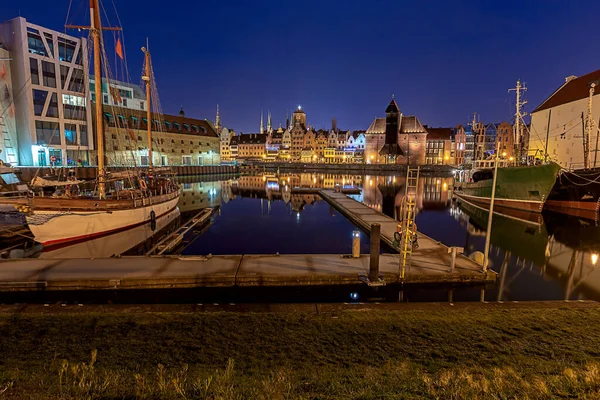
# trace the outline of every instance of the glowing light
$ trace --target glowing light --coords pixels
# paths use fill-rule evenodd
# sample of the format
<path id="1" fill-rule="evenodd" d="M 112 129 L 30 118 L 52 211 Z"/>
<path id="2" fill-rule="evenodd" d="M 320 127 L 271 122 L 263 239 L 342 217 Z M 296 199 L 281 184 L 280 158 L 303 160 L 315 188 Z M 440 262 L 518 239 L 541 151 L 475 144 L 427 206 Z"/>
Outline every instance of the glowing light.
<path id="1" fill-rule="evenodd" d="M 301 105 L 298 105 L 298 110 L 301 110 Z"/>
<path id="2" fill-rule="evenodd" d="M 317 181 L 316 177 L 314 178 L 313 179 L 313 183 L 315 183 L 315 185 Z"/>
<path id="3" fill-rule="evenodd" d="M 440 184 L 441 182 L 441 181 L 439 178 L 436 182 L 436 184 Z"/>
<path id="4" fill-rule="evenodd" d="M 514 157 L 511 156 L 510 158 L 509 156 L 509 160 L 512 161 L 514 160 Z"/>
<path id="5" fill-rule="evenodd" d="M 354 292 L 350 294 L 350 298 L 353 300 L 357 300 L 358 298 L 358 293 L 356 292 Z"/>
<path id="6" fill-rule="evenodd" d="M 446 161 L 449 160 L 449 156 L 447 155 L 444 157 Z"/>
<path id="7" fill-rule="evenodd" d="M 290 181 L 290 177 L 287 178 L 288 184 Z"/>
<path id="8" fill-rule="evenodd" d="M 263 176 L 262 179 L 264 181 L 266 181 L 266 176 Z"/>
<path id="9" fill-rule="evenodd" d="M 592 253 L 591 256 L 591 261 L 594 266 L 596 265 L 599 257 L 600 256 L 596 253 Z"/>
<path id="10" fill-rule="evenodd" d="M 360 237 L 360 231 L 353 231 L 353 237 L 357 238 Z"/>
<path id="11" fill-rule="evenodd" d="M 446 182 L 444 182 L 443 185 L 443 190 L 447 190 L 448 186 Z"/>
<path id="12" fill-rule="evenodd" d="M 374 159 L 374 155 L 371 155 L 370 158 L 372 161 Z"/>
<path id="13" fill-rule="evenodd" d="M 370 186 L 373 186 L 373 181 L 371 178 L 370 182 Z"/>
<path id="14" fill-rule="evenodd" d="M 506 157 L 507 153 L 505 152 L 503 152 L 502 155 L 502 157 Z"/>
<path id="15" fill-rule="evenodd" d="M 396 177 L 393 177 L 392 182 L 395 183 L 396 183 Z"/>

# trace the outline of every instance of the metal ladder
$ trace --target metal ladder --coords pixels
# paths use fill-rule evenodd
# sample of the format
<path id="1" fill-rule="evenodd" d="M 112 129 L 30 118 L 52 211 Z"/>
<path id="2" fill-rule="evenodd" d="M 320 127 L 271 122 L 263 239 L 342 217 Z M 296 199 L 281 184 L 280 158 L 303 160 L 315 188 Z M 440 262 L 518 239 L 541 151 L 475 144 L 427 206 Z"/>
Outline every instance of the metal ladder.
<path id="1" fill-rule="evenodd" d="M 410 266 L 413 247 L 413 241 L 416 234 L 416 226 L 414 222 L 416 211 L 416 198 L 420 171 L 420 167 L 412 168 L 407 165 L 407 173 L 405 189 L 405 196 L 403 200 L 403 209 L 401 226 L 402 232 L 400 247 L 401 252 L 400 257 L 400 275 L 401 279 L 404 279 L 405 269 Z"/>

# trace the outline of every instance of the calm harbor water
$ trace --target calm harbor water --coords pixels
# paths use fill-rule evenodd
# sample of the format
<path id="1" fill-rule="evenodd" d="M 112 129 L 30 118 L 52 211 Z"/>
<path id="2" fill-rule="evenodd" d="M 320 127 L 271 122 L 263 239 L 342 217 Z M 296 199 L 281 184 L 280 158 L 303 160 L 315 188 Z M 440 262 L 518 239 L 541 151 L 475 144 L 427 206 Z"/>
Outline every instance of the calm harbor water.
<path id="1" fill-rule="evenodd" d="M 182 194 L 178 209 L 160 219 L 154 232 L 145 226 L 90 241 L 55 249 L 43 249 L 39 246 L 30 246 L 25 250 L 14 250 L 12 257 L 31 256 L 51 258 L 78 257 L 106 257 L 119 254 L 144 254 L 166 233 L 175 229 L 203 208 L 214 207 L 215 211 L 210 225 L 198 228 L 188 234 L 180 250 L 183 255 L 222 254 L 324 253 L 347 254 L 351 252 L 352 232 L 358 229 L 317 195 L 291 193 L 295 187 L 333 188 L 336 184 L 361 188 L 362 192 L 354 198 L 391 217 L 398 219 L 405 190 L 405 178 L 401 176 L 367 176 L 300 173 L 296 174 L 264 174 L 226 179 L 215 177 L 182 178 Z M 600 300 L 600 272 L 596 271 L 600 248 L 600 228 L 597 222 L 554 213 L 530 214 L 498 209 L 493 220 L 491 255 L 492 268 L 500 274 L 496 283 L 486 288 L 484 296 L 487 301 L 568 300 L 586 299 Z M 469 203 L 452 201 L 453 177 L 423 177 L 419 179 L 416 200 L 418 213 L 416 220 L 418 231 L 448 245 L 464 247 L 467 254 L 477 251 L 483 251 L 488 212 Z M 297 289 L 292 293 L 288 290 L 284 297 L 290 301 L 348 301 L 348 294 L 334 289 L 315 290 Z M 450 294 L 448 288 L 409 288 L 401 294 L 404 301 L 447 301 Z M 452 301 L 479 301 L 481 288 L 463 288 L 452 290 Z M 249 295 L 258 300 L 283 298 L 275 289 Z M 361 252 L 369 253 L 368 236 L 361 232 Z M 398 300 L 398 293 L 389 292 L 382 295 L 383 300 Z M 5 218 L 0 224 L 18 223 Z M 2 249 L 11 244 L 3 237 Z M 356 290 L 362 298 L 374 296 L 363 295 L 359 286 Z"/>

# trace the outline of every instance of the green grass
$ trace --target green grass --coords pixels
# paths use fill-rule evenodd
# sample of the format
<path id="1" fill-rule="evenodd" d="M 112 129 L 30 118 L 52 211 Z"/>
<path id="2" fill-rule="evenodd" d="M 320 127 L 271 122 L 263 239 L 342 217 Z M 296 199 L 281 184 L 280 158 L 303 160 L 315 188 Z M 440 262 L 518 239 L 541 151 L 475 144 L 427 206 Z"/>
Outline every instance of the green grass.
<path id="1" fill-rule="evenodd" d="M 557 308 L 530 308 L 408 309 L 400 311 L 349 311 L 325 314 L 292 313 L 154 313 L 0 314 L 0 398 L 107 398 L 295 399 L 482 398 L 600 398 L 600 308 Z"/>

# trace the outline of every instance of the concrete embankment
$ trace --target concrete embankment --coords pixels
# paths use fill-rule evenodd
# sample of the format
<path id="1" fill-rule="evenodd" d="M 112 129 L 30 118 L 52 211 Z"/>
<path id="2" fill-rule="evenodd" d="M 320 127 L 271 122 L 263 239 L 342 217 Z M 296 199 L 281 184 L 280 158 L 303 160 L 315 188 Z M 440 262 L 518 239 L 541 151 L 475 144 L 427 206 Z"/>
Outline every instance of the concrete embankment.
<path id="1" fill-rule="evenodd" d="M 216 165 L 212 166 L 170 166 L 178 176 L 209 175 L 224 174 L 234 174 L 238 172 L 238 167 L 231 165 Z M 52 175 L 63 174 L 67 171 L 60 171 L 63 169 L 71 169 L 67 167 L 59 167 L 55 168 L 45 167 L 40 168 L 36 167 L 17 167 L 21 172 L 21 177 L 22 181 L 28 182 L 36 176 L 45 176 Z M 91 180 L 96 178 L 98 170 L 94 167 L 74 167 L 76 175 L 79 179 Z M 125 170 L 125 167 L 114 166 L 107 168 L 111 171 L 116 172 Z"/>
<path id="2" fill-rule="evenodd" d="M 249 173 L 266 171 L 271 172 L 277 171 L 284 172 L 327 172 L 345 174 L 370 174 L 374 175 L 405 174 L 407 166 L 398 164 L 336 164 L 314 163 L 290 163 L 268 162 L 259 162 L 249 161 L 240 167 L 240 171 Z M 448 165 L 422 165 L 420 168 L 421 174 L 439 176 L 453 176 L 456 167 Z"/>

